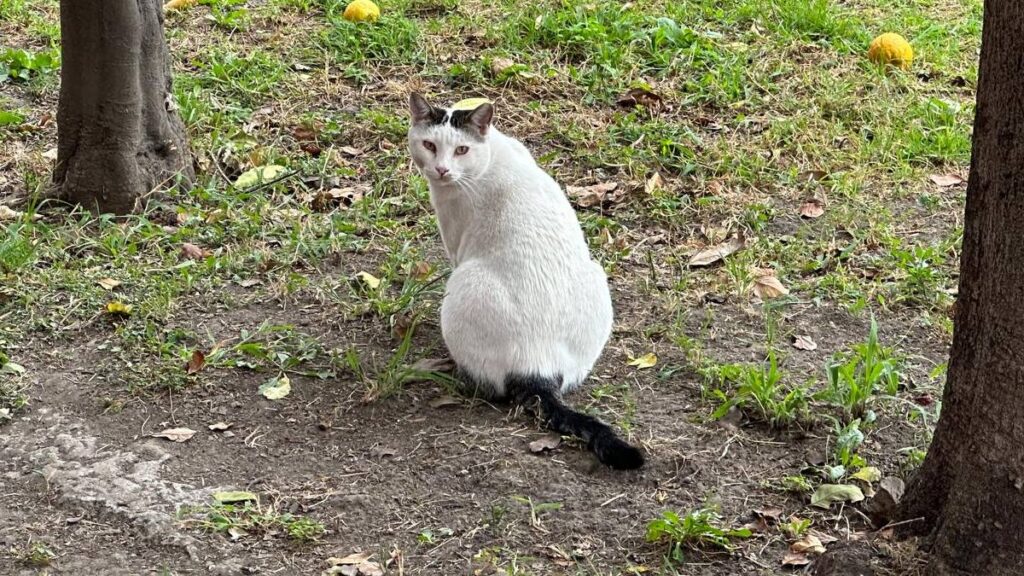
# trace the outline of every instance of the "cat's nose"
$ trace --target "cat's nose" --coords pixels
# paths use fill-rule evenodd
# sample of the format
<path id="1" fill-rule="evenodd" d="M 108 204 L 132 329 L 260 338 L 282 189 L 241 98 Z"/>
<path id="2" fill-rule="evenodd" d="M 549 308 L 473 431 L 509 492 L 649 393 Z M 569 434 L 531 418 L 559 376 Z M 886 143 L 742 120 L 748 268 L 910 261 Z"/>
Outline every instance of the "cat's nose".
<path id="1" fill-rule="evenodd" d="M 449 169 L 445 167 L 439 166 L 435 167 L 435 168 L 438 174 L 443 177 L 443 176 L 449 172 Z"/>

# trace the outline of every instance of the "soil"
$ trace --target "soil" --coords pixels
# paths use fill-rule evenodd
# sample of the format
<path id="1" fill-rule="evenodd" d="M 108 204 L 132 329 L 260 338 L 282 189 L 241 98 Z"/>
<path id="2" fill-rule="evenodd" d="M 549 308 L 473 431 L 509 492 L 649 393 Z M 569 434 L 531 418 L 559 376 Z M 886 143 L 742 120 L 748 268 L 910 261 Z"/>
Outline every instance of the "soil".
<path id="1" fill-rule="evenodd" d="M 753 511 L 781 507 L 783 517 L 809 515 L 841 539 L 869 531 L 863 516 L 849 509 L 821 514 L 809 510 L 804 497 L 784 494 L 770 484 L 824 457 L 826 429 L 779 433 L 742 420 L 708 422 L 709 402 L 701 396 L 701 378 L 688 369 L 677 347 L 656 347 L 662 364 L 684 367 L 668 377 L 624 366 L 624 352 L 636 344 L 631 326 L 653 323 L 654 310 L 623 300 L 616 333 L 593 377 L 598 381 L 634 382 L 636 411 L 630 437 L 648 452 L 649 464 L 638 472 L 615 472 L 599 465 L 590 454 L 569 442 L 546 454 L 531 454 L 527 444 L 543 435 L 533 422 L 503 406 L 463 398 L 452 402 L 447 391 L 432 383 L 411 384 L 397 397 L 366 403 L 364 384 L 353 379 L 292 379 L 293 392 L 283 401 L 270 401 L 255 393 L 266 374 L 211 370 L 194 387 L 157 396 L 129 396 L 102 366 L 103 326 L 91 326 L 66 343 L 36 343 L 41 352 L 27 364 L 30 373 L 39 375 L 29 410 L 4 428 L 0 437 L 0 574 L 316 574 L 328 567 L 325 559 L 364 551 L 401 574 L 489 574 L 513 568 L 523 574 L 615 574 L 661 566 L 666 547 L 644 541 L 646 524 L 665 510 L 686 511 L 708 504 L 718 505 L 725 525 L 737 526 L 754 520 Z M 238 539 L 200 529 L 183 509 L 208 502 L 216 489 L 258 492 L 262 509 L 305 515 L 323 523 L 327 532 L 314 542 L 295 542 L 279 532 Z M 220 312 L 201 295 L 189 309 L 214 311 L 192 322 L 191 329 L 227 338 L 266 320 L 294 323 L 328 341 L 340 342 L 355 331 L 382 333 L 385 327 L 330 324 L 308 307 L 272 308 L 252 297 L 250 306 Z M 751 361 L 763 355 L 760 313 L 727 303 L 694 310 L 692 332 L 706 331 L 705 351 L 723 361 Z M 772 532 L 756 535 L 733 552 L 691 551 L 677 570 L 686 575 L 778 574 L 788 543 Z M 827 353 L 865 334 L 866 322 L 837 309 L 809 306 L 790 309 L 784 331 L 809 335 L 820 345 L 818 351 L 789 354 L 787 369 L 822 365 Z M 899 471 L 897 449 L 911 444 L 914 431 L 898 413 L 882 422 L 883 433 L 871 434 L 861 453 L 886 472 Z M 943 345 L 896 316 L 882 324 L 907 336 L 902 346 L 936 362 L 943 358 Z M 39 570 L 14 553 L 40 541 L 57 555 L 50 567 Z M 172 426 L 198 430 L 192 439 L 180 444 L 150 436 Z M 437 327 L 426 326 L 418 335 L 424 346 L 441 345 Z M 216 421 L 233 424 L 227 432 L 206 429 Z M 909 363 L 910 382 L 927 370 Z M 111 409 L 111 398 L 124 398 L 119 410 Z M 876 555 L 880 575 L 889 561 Z"/>

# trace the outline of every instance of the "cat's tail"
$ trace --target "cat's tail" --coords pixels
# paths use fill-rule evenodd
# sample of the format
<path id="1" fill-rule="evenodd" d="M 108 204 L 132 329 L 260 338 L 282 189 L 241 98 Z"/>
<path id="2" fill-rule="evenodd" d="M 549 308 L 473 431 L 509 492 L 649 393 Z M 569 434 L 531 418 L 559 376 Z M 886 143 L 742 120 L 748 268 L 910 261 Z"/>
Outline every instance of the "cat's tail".
<path id="1" fill-rule="evenodd" d="M 547 427 L 556 432 L 581 438 L 602 463 L 616 469 L 639 469 L 644 463 L 644 456 L 640 450 L 628 444 L 617 436 L 610 426 L 593 417 L 579 412 L 566 405 L 562 400 L 559 391 L 560 385 L 555 379 L 530 376 L 509 375 L 505 380 L 506 389 L 509 395 L 517 404 L 535 412 L 544 422 Z"/>

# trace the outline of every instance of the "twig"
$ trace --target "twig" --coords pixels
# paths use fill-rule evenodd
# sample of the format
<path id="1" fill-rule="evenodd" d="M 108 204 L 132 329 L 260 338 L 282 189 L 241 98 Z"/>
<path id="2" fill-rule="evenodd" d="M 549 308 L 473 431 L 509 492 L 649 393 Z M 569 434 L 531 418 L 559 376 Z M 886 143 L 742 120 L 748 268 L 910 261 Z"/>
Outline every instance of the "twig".
<path id="1" fill-rule="evenodd" d="M 880 532 L 887 529 L 896 527 L 916 522 L 925 520 L 925 517 L 921 516 L 923 517 L 919 517 L 896 522 L 892 522 L 887 524 L 878 530 Z"/>

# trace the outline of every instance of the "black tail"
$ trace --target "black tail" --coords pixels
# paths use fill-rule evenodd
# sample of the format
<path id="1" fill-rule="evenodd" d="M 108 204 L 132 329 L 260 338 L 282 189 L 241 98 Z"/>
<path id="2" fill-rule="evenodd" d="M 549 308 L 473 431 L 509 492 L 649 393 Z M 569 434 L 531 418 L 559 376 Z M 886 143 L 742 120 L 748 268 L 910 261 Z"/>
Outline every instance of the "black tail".
<path id="1" fill-rule="evenodd" d="M 644 457 L 641 451 L 621 440 L 609 426 L 596 418 L 576 411 L 562 402 L 559 391 L 559 383 L 554 380 L 537 377 L 509 375 L 506 379 L 505 385 L 510 398 L 542 419 L 547 427 L 556 432 L 581 438 L 602 463 L 616 469 L 635 469 L 644 465 Z"/>

